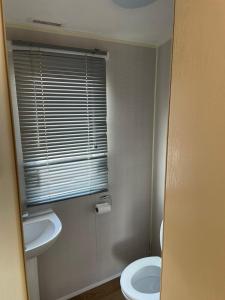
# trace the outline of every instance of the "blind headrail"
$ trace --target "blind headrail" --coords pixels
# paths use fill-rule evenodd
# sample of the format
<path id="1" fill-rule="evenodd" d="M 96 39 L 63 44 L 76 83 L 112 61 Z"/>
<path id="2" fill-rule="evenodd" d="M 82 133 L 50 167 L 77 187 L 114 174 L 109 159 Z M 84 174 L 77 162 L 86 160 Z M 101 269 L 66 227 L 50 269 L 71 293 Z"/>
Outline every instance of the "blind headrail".
<path id="1" fill-rule="evenodd" d="M 31 51 L 38 51 L 47 52 L 64 54 L 85 56 L 94 57 L 105 58 L 107 61 L 109 54 L 110 53 L 101 51 L 101 53 L 94 53 L 90 51 L 86 50 L 87 51 L 83 50 L 84 51 L 73 49 L 69 49 L 51 48 L 46 46 L 46 47 L 34 45 L 21 45 L 14 43 L 11 44 L 11 49 L 13 50 L 17 50 L 26 51 L 24 50 Z"/>

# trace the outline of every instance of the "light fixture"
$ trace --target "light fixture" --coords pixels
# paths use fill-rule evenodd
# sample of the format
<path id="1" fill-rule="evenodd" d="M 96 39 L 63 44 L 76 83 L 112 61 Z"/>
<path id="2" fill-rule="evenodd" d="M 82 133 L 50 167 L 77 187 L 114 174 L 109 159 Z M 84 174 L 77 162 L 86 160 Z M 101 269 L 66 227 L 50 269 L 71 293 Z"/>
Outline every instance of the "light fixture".
<path id="1" fill-rule="evenodd" d="M 124 8 L 138 8 L 149 5 L 150 4 L 156 1 L 157 0 L 113 0 L 113 2 L 120 6 Z"/>

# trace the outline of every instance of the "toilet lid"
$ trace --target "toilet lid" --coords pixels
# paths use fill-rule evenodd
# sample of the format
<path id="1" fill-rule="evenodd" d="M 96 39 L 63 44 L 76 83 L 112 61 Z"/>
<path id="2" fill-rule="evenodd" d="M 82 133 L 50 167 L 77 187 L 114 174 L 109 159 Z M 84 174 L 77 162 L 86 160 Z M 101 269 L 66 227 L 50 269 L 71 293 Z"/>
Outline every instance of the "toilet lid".
<path id="1" fill-rule="evenodd" d="M 134 262 L 127 266 L 127 268 L 122 272 L 120 282 L 122 291 L 129 299 L 134 300 L 159 300 L 160 298 L 160 293 L 158 292 L 154 292 L 154 282 L 152 288 L 152 292 L 148 292 L 147 290 L 143 292 L 139 291 L 138 288 L 133 287 L 135 286 L 134 282 L 141 272 L 142 272 L 143 275 L 146 269 L 146 272 L 148 272 L 148 268 L 159 270 L 159 274 L 160 274 L 161 266 L 161 258 L 159 257 L 145 257 L 147 258 L 140 259 Z M 158 282 L 156 282 L 159 287 L 160 283 L 160 276 L 154 278 Z M 148 277 L 147 273 L 146 274 L 146 278 L 143 277 L 144 280 L 150 280 Z M 150 284 L 148 285 L 147 283 L 146 287 L 150 286 Z M 158 291 L 158 286 L 157 289 Z"/>

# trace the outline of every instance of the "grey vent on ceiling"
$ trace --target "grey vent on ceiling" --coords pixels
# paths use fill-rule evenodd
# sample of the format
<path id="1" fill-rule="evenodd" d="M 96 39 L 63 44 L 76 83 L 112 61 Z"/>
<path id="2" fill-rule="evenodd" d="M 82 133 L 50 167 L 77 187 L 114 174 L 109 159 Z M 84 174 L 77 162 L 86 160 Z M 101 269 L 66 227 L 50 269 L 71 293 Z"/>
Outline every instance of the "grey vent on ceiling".
<path id="1" fill-rule="evenodd" d="M 49 25 L 47 26 L 61 27 L 62 25 L 63 24 L 59 23 L 48 21 L 36 19 L 33 19 L 32 22 L 36 24 Z"/>

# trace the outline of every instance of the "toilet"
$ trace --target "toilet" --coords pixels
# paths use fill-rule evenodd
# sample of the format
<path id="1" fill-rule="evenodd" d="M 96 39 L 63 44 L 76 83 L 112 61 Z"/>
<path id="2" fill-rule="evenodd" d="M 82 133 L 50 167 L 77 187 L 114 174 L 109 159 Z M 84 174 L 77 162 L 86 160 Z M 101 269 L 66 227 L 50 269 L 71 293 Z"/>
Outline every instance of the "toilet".
<path id="1" fill-rule="evenodd" d="M 146 257 L 135 261 L 129 265 L 125 268 L 121 275 L 120 283 L 122 292 L 125 298 L 129 300 L 160 300 L 160 286 L 161 264 L 161 257 Z M 162 250 L 163 228 L 163 221 L 160 230 L 160 245 Z"/>

